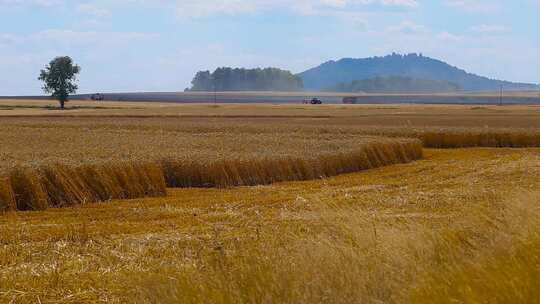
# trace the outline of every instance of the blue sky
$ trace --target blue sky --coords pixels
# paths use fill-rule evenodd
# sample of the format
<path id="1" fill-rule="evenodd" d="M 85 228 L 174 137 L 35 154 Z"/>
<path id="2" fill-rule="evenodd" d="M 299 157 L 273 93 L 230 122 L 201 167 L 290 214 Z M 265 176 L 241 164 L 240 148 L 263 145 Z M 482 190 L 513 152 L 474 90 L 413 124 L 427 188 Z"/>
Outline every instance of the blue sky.
<path id="1" fill-rule="evenodd" d="M 37 80 L 39 70 L 56 55 L 70 55 L 82 67 L 79 92 L 169 91 L 179 91 L 187 87 L 197 70 L 212 70 L 218 66 L 251 67 L 273 66 L 300 72 L 326 61 L 346 57 L 365 57 L 383 55 L 393 52 L 403 53 L 416 52 L 443 60 L 472 72 L 494 78 L 527 82 L 540 83 L 540 38 L 538 16 L 540 0 L 439 0 L 136 0 L 0 0 L 0 95 L 40 94 L 40 84 Z"/>

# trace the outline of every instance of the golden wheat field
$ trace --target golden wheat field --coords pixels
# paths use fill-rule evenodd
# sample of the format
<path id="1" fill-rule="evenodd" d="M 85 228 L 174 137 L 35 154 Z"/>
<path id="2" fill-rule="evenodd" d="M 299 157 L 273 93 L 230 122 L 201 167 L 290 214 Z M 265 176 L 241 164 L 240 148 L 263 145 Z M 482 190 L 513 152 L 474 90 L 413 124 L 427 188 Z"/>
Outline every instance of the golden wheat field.
<path id="1" fill-rule="evenodd" d="M 45 108 L 46 101 L 0 102 L 0 302 L 11 303 L 540 303 L 540 108 L 529 106 L 453 106 L 381 105 L 309 107 L 302 105 L 183 105 L 132 103 L 72 103 L 76 108 L 62 112 Z"/>
<path id="2" fill-rule="evenodd" d="M 208 121 L 186 123 L 178 119 L 156 119 L 146 120 L 127 118 L 111 120 L 110 118 L 71 119 L 57 118 L 42 120 L 34 118 L 29 120 L 17 119 L 5 119 L 1 124 L 0 135 L 3 139 L 0 151 L 0 190 L 0 209 L 39 210 L 52 206 L 61 206 L 109 200 L 115 198 L 132 198 L 146 196 L 162 196 L 165 192 L 165 187 L 220 187 L 258 185 L 290 180 L 307 180 L 363 170 L 398 163 L 405 163 L 422 157 L 422 146 L 419 140 L 410 138 L 390 138 L 333 132 L 322 133 L 293 128 L 277 129 L 268 124 L 266 130 L 231 124 L 225 125 Z"/>

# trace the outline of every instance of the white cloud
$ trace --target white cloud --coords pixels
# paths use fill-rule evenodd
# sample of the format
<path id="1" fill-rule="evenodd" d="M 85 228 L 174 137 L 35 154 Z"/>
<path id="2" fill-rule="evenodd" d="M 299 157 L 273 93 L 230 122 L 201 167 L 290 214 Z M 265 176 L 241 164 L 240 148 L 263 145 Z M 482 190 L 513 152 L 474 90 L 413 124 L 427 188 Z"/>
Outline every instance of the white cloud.
<path id="1" fill-rule="evenodd" d="M 6 55 L 0 56 L 0 66 L 6 66 L 19 67 L 25 65 L 34 65 L 41 62 L 44 62 L 45 59 L 41 58 L 39 55 L 27 54 L 21 54 L 17 55 Z"/>
<path id="2" fill-rule="evenodd" d="M 57 29 L 51 29 L 42 31 L 27 37 L 27 40 L 31 42 L 42 42 L 59 44 L 64 43 L 72 45 L 92 45 L 96 46 L 101 45 L 116 45 L 138 40 L 147 40 L 159 37 L 159 34 L 132 32 L 108 32 L 86 31 L 61 30 Z"/>
<path id="3" fill-rule="evenodd" d="M 406 6 L 404 7 L 415 7 L 419 6 L 419 5 L 418 1 L 414 0 L 382 0 L 382 3 L 385 5 Z"/>
<path id="4" fill-rule="evenodd" d="M 480 0 L 445 0 L 444 4 L 447 6 L 462 10 L 467 12 L 476 13 L 491 13 L 498 12 L 501 8 L 499 4 L 494 1 Z"/>
<path id="5" fill-rule="evenodd" d="M 388 27 L 386 30 L 387 32 L 391 33 L 410 34 L 425 33 L 429 31 L 425 26 L 418 24 L 415 23 L 411 21 L 403 21 L 403 22 L 397 25 Z"/>
<path id="6" fill-rule="evenodd" d="M 181 18 L 189 19 L 219 15 L 234 15 L 259 12 L 274 9 L 286 9 L 304 15 L 327 15 L 333 11 L 340 11 L 344 13 L 353 13 L 365 10 L 367 5 L 379 5 L 388 7 L 409 8 L 413 8 L 419 6 L 418 0 L 207 0 L 203 1 L 199 0 L 184 0 L 175 2 L 176 11 Z"/>
<path id="7" fill-rule="evenodd" d="M 13 6 L 30 5 L 48 7 L 59 5 L 64 3 L 63 2 L 62 0 L 0 0 L 0 6 Z"/>
<path id="8" fill-rule="evenodd" d="M 97 6 L 93 4 L 87 3 L 83 3 L 85 4 L 79 4 L 77 7 L 77 11 L 80 13 L 96 17 L 109 17 L 112 13 L 107 9 L 100 7 Z"/>
<path id="9" fill-rule="evenodd" d="M 9 45 L 11 45 L 18 42 L 19 39 L 20 38 L 15 35 L 7 34 L 0 34 L 0 46 Z"/>
<path id="10" fill-rule="evenodd" d="M 506 33 L 510 31 L 510 28 L 506 26 L 502 25 L 493 25 L 483 24 L 481 25 L 477 25 L 470 28 L 471 31 L 476 33 L 489 34 L 497 34 Z"/>
<path id="11" fill-rule="evenodd" d="M 102 46 L 107 47 L 125 44 L 135 41 L 142 41 L 155 39 L 159 38 L 159 34 L 151 33 L 129 32 L 109 32 L 87 31 L 79 31 L 59 29 L 48 29 L 28 35 L 18 35 L 4 34 L 0 35 L 0 46 L 18 46 L 33 47 L 39 49 L 50 49 L 50 47 L 59 48 L 70 46 L 86 46 L 97 47 Z"/>
<path id="12" fill-rule="evenodd" d="M 123 6 L 142 5 L 150 7 L 160 7 L 175 11 L 180 19 L 193 19 L 223 15 L 235 15 L 252 14 L 277 9 L 290 11 L 302 15 L 329 15 L 338 11 L 344 15 L 367 11 L 369 6 L 376 6 L 389 8 L 408 9 L 416 8 L 420 5 L 419 0 L 158 0 L 154 1 L 148 0 L 112 0 L 108 2 L 104 2 L 97 0 L 80 1 L 48 0 L 0 0 L 0 6 L 34 6 L 49 7 L 62 5 L 67 6 L 73 5 L 78 12 L 95 17 L 106 17 L 111 15 L 112 8 L 119 9 Z"/>
<path id="13" fill-rule="evenodd" d="M 465 37 L 458 35 L 453 34 L 445 31 L 444 31 L 436 35 L 438 40 L 440 40 L 446 42 L 451 42 L 453 43 L 462 41 L 466 38 Z"/>

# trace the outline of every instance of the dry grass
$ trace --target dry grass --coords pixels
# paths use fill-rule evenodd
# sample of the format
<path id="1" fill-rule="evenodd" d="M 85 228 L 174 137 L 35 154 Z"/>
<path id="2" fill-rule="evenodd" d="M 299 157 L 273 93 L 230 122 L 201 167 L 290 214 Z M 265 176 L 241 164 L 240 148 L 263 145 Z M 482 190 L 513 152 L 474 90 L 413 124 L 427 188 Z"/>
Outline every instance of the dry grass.
<path id="1" fill-rule="evenodd" d="M 385 220 L 362 208 L 334 206 L 317 210 L 317 216 L 325 226 L 313 235 L 296 232 L 268 238 L 248 245 L 238 245 L 242 250 L 219 249 L 205 261 L 177 268 L 166 268 L 135 283 L 144 286 L 137 294 L 136 303 L 374 303 L 537 303 L 540 296 L 537 288 L 540 270 L 535 267 L 540 259 L 540 213 L 537 196 L 523 196 L 518 200 L 506 202 L 509 206 L 488 199 L 484 204 L 461 211 L 465 218 L 434 231 L 414 217 L 406 216 L 398 221 Z"/>
<path id="2" fill-rule="evenodd" d="M 470 149 L 466 150 L 427 151 L 425 160 L 320 180 L 228 189 L 171 189 L 168 197 L 133 200 L 74 208 L 53 209 L 37 213 L 6 213 L 0 225 L 0 301 L 22 303 L 93 303 L 97 302 L 120 303 L 359 303 L 434 303 L 457 300 L 466 303 L 533 303 L 538 299 L 537 276 L 539 214 L 537 189 L 540 185 L 540 150 Z"/>

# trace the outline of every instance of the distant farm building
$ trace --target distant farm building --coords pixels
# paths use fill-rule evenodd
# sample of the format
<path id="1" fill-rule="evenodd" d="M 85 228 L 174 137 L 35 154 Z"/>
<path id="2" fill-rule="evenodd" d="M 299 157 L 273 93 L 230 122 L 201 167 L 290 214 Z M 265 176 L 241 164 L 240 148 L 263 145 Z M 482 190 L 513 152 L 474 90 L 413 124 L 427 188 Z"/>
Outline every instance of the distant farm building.
<path id="1" fill-rule="evenodd" d="M 97 94 L 92 94 L 91 96 L 91 100 L 96 101 L 103 101 L 104 99 L 104 95 L 99 93 L 95 93 Z"/>
<path id="2" fill-rule="evenodd" d="M 344 97 L 343 100 L 343 104 L 354 104 L 358 103 L 358 97 Z"/>

